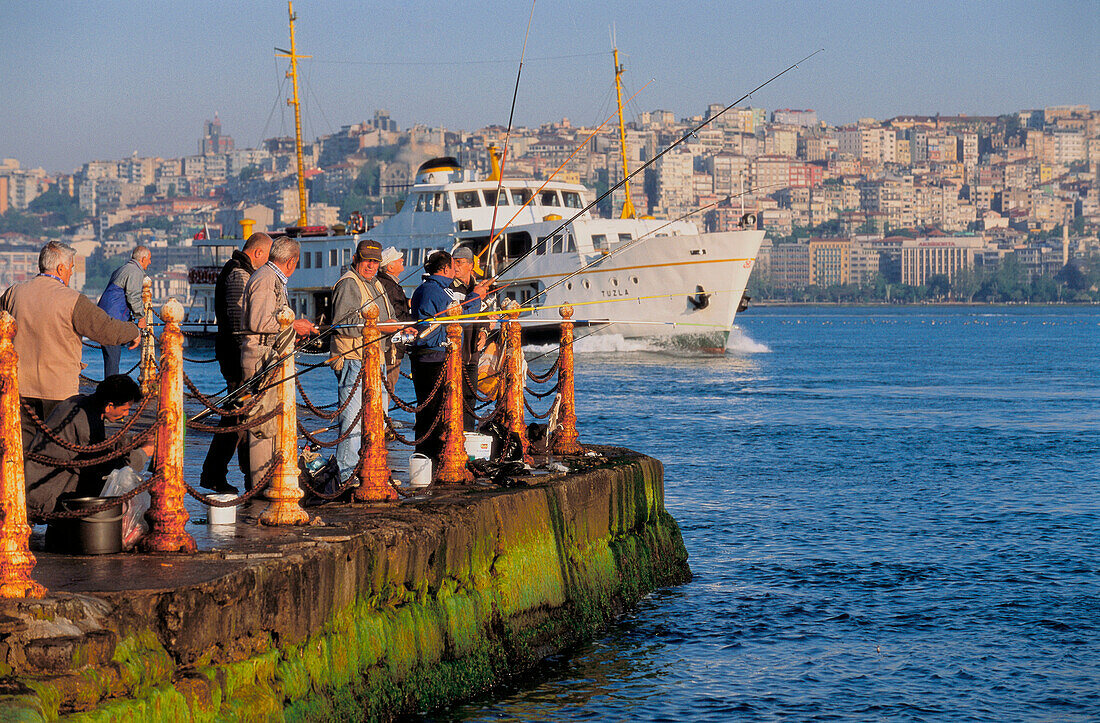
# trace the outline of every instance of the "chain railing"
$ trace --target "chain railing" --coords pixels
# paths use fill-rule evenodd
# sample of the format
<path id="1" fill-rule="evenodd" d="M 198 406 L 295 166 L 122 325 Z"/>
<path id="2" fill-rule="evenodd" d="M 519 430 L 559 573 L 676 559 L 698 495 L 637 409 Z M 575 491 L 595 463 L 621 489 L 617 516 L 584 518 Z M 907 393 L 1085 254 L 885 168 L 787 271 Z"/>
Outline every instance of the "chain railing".
<path id="1" fill-rule="evenodd" d="M 305 524 L 310 518 L 300 505 L 305 491 L 320 500 L 352 499 L 358 502 L 375 502 L 408 496 L 396 489 L 387 460 L 387 431 L 395 442 L 415 447 L 434 435 L 441 435 L 443 447 L 433 481 L 453 484 L 473 481 L 465 450 L 464 410 L 480 423 L 500 421 L 523 461 L 531 463 L 525 416 L 557 419 L 551 430 L 554 454 L 575 454 L 582 451 L 577 442 L 574 394 L 571 309 L 562 308 L 562 341 L 558 356 L 548 369 L 536 374 L 525 367 L 518 311 L 504 311 L 504 357 L 498 394 L 485 395 L 478 387 L 479 378 L 471 379 L 462 362 L 462 327 L 458 322 L 446 324 L 446 357 L 443 370 L 429 394 L 413 403 L 401 399 L 383 371 L 377 309 L 373 304 L 364 311 L 362 366 L 355 384 L 336 403 L 320 405 L 311 401 L 298 376 L 324 363 L 297 364 L 295 352 L 283 353 L 250 397 L 205 395 L 184 371 L 184 362 L 207 363 L 218 359 L 187 360 L 183 355 L 182 305 L 172 300 L 161 309 L 160 358 L 156 359 L 151 304 L 146 293 L 146 329 L 139 364 L 143 388 L 148 390 L 119 429 L 102 441 L 82 445 L 67 440 L 59 431 L 71 418 L 53 428 L 19 399 L 14 346 L 15 322 L 11 316 L 0 312 L 0 494 L 3 506 L 0 522 L 0 597 L 39 596 L 46 591 L 29 577 L 36 561 L 26 545 L 29 534 L 23 461 L 74 469 L 111 462 L 155 438 L 153 475 L 122 495 L 82 510 L 54 510 L 35 517 L 36 522 L 83 518 L 149 492 L 150 504 L 146 517 L 150 529 L 139 546 L 143 551 L 192 553 L 197 546 L 185 527 L 190 517 L 183 503 L 187 495 L 210 507 L 233 507 L 263 496 L 269 501 L 259 520 L 264 524 Z M 198 491 L 184 480 L 184 431 L 188 429 L 212 433 L 264 431 L 275 438 L 275 450 L 261 479 L 244 493 L 227 500 Z M 331 448 L 357 434 L 362 435 L 359 462 L 349 476 L 332 488 L 322 489 L 298 471 L 298 438 L 318 448 Z M 438 400 L 441 411 L 418 439 L 402 436 L 385 408 L 386 393 L 396 407 L 416 415 Z M 21 411 L 43 438 L 76 456 L 70 460 L 32 452 L 23 455 L 20 426 Z M 330 440 L 318 436 L 332 428 L 311 431 L 298 420 L 298 396 L 305 412 L 327 422 L 340 418 L 356 398 L 360 404 L 359 413 Z M 187 420 L 183 406 L 185 396 L 217 415 L 241 420 L 229 428 Z M 525 391 L 537 400 L 556 395 L 550 410 L 539 415 L 524 396 Z M 285 339 L 294 317 L 289 307 L 277 315 Z M 148 409 L 158 410 L 148 427 L 134 432 Z M 526 389 L 526 381 L 552 385 L 547 390 Z M 447 314 L 458 317 L 462 310 L 456 304 Z"/>

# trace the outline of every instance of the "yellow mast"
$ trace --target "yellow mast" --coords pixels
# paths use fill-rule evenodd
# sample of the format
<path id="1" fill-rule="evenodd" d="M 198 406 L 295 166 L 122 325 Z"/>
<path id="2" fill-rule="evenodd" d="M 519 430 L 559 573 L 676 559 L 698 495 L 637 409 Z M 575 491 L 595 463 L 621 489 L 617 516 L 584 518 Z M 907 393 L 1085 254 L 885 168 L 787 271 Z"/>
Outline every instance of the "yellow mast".
<path id="1" fill-rule="evenodd" d="M 276 56 L 290 58 L 290 70 L 286 73 L 286 77 L 292 80 L 293 98 L 287 100 L 287 104 L 293 106 L 295 119 L 295 130 L 299 208 L 298 226 L 303 227 L 308 225 L 307 216 L 307 205 L 305 183 L 303 149 L 300 106 L 297 77 L 297 63 L 298 59 L 313 57 L 306 55 L 297 55 L 296 50 L 294 24 L 296 17 L 292 7 L 292 1 L 288 0 L 290 39 L 291 49 L 287 51 L 277 48 L 283 51 Z"/>
<path id="2" fill-rule="evenodd" d="M 621 78 L 624 68 L 619 64 L 617 48 L 613 48 L 613 55 L 615 70 L 615 78 L 617 98 L 619 127 L 623 173 L 625 179 L 629 174 L 627 162 L 627 154 L 624 122 L 622 108 L 622 95 Z M 622 211 L 621 218 L 635 218 L 636 214 L 632 202 L 629 182 L 624 184 L 625 198 Z"/>

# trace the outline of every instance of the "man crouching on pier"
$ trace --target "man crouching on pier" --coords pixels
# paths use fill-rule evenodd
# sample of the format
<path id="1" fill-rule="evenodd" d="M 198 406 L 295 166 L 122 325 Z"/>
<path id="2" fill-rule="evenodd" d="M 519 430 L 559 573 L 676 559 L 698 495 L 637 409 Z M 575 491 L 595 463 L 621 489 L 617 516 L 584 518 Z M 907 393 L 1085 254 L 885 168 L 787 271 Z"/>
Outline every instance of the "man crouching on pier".
<path id="1" fill-rule="evenodd" d="M 77 452 L 56 442 L 39 429 L 32 440 L 29 452 L 61 460 L 80 461 L 97 458 L 107 458 L 98 464 L 81 467 L 71 467 L 46 465 L 29 459 L 24 463 L 28 516 L 31 521 L 57 511 L 58 499 L 64 496 L 99 496 L 107 475 L 113 470 L 127 465 L 140 474 L 153 453 L 154 443 L 151 439 L 125 455 L 110 457 L 111 449 L 89 453 Z M 133 404 L 140 401 L 142 397 L 139 385 L 127 375 L 111 375 L 99 383 L 94 393 L 88 395 L 76 394 L 60 402 L 53 410 L 46 423 L 56 436 L 73 446 L 89 446 L 106 440 L 105 422 L 118 423 L 127 418 Z M 114 444 L 115 449 L 123 447 L 128 440 L 123 439 Z"/>

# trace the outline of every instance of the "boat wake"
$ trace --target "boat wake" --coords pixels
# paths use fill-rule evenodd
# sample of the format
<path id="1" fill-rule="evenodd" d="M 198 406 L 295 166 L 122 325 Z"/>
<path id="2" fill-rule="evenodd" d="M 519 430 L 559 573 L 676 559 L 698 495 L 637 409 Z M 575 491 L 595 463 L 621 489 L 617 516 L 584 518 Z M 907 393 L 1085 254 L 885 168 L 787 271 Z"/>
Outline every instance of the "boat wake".
<path id="1" fill-rule="evenodd" d="M 770 353 L 771 349 L 766 345 L 760 342 L 754 340 L 742 329 L 736 326 L 731 329 L 726 346 L 726 351 L 744 354 Z"/>

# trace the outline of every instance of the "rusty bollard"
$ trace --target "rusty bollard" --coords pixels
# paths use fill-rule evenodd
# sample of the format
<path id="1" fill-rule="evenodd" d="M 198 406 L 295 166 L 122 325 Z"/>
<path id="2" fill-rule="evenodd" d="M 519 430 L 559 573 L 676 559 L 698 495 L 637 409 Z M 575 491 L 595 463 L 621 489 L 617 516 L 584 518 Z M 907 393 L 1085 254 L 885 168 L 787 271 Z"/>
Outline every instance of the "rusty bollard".
<path id="1" fill-rule="evenodd" d="M 443 416 L 442 422 L 445 426 L 440 468 L 434 476 L 436 482 L 447 484 L 469 482 L 474 479 L 467 467 L 467 455 L 465 449 L 465 437 L 463 428 L 462 365 L 462 325 L 456 322 L 446 325 L 448 344 L 444 370 L 445 376 L 444 386 L 441 391 L 445 394 L 441 412 Z M 454 317 L 463 313 L 459 304 L 453 304 L 447 310 L 447 315 Z"/>
<path id="2" fill-rule="evenodd" d="M 0 598 L 43 597 L 47 589 L 30 578 L 37 561 L 27 546 L 31 530 L 27 520 L 23 453 L 20 423 L 20 405 L 17 374 L 17 357 L 13 344 L 16 327 L 15 319 L 6 311 L 0 313 L 0 502 L 3 508 L 3 518 L 0 522 Z"/>
<path id="3" fill-rule="evenodd" d="M 508 313 L 509 321 L 504 322 L 505 354 L 506 355 L 504 369 L 505 375 L 502 402 L 505 406 L 503 423 L 509 434 L 504 444 L 508 445 L 513 437 L 518 436 L 522 451 L 522 461 L 527 464 L 534 463 L 528 452 L 529 447 L 524 406 L 525 372 L 521 335 L 521 325 L 517 319 L 519 311 Z"/>
<path id="4" fill-rule="evenodd" d="M 379 308 L 372 303 L 362 314 L 364 320 L 362 360 L 363 370 L 362 390 L 362 438 L 359 474 L 360 486 L 352 493 L 355 501 L 379 501 L 397 498 L 397 493 L 390 484 L 391 471 L 388 465 L 385 432 L 381 361 L 381 342 L 378 327 Z"/>
<path id="5" fill-rule="evenodd" d="M 308 524 L 309 515 L 300 507 L 299 502 L 304 495 L 299 485 L 298 474 L 297 421 L 296 393 L 293 378 L 295 371 L 295 354 L 291 351 L 286 353 L 278 372 L 278 406 L 280 413 L 277 418 L 278 428 L 275 451 L 281 458 L 265 496 L 272 502 L 260 517 L 260 522 L 267 525 L 287 525 Z M 278 337 L 282 338 L 290 333 L 288 329 L 295 319 L 290 307 L 283 307 L 275 316 L 281 328 Z"/>
<path id="6" fill-rule="evenodd" d="M 160 478 L 150 491 L 151 505 L 145 516 L 151 530 L 141 541 L 142 549 L 149 552 L 194 552 L 197 548 L 195 541 L 185 529 L 189 516 L 184 506 L 185 492 L 183 470 L 185 419 L 183 409 L 183 363 L 181 322 L 184 314 L 183 306 L 173 298 L 162 307 L 161 316 L 165 324 L 161 339 L 162 354 L 159 378 L 159 420 L 156 435 L 156 460 L 155 467 Z"/>
<path id="7" fill-rule="evenodd" d="M 575 400 L 574 357 L 573 352 L 574 326 L 571 320 L 574 312 L 573 307 L 567 305 L 558 310 L 562 319 L 558 374 L 560 402 L 558 412 L 558 423 L 552 439 L 552 449 L 555 454 L 564 455 L 580 454 L 584 451 L 578 442 L 577 422 Z"/>
<path id="8" fill-rule="evenodd" d="M 143 281 L 142 298 L 144 311 L 143 316 L 147 326 L 142 331 L 140 349 L 140 360 L 139 364 L 141 389 L 143 395 L 156 393 L 157 389 L 156 345 L 155 337 L 153 333 L 152 286 L 152 280 L 147 278 Z"/>

